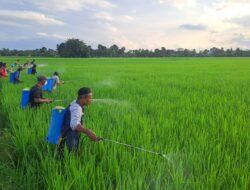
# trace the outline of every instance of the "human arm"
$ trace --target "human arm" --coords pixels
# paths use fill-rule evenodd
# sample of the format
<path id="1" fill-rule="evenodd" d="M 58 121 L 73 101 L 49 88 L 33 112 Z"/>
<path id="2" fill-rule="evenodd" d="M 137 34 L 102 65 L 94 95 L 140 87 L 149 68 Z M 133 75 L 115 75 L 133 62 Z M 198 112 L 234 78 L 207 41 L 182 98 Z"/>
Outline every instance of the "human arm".
<path id="1" fill-rule="evenodd" d="M 51 100 L 44 98 L 34 98 L 34 102 L 37 103 L 50 103 L 54 101 L 52 100 Z"/>
<path id="2" fill-rule="evenodd" d="M 97 137 L 95 133 L 91 130 L 82 126 L 80 123 L 75 129 L 76 130 L 87 135 L 88 136 L 90 140 L 95 141 L 97 141 Z"/>
<path id="3" fill-rule="evenodd" d="M 53 101 L 46 98 L 43 98 L 42 95 L 41 91 L 40 91 L 37 89 L 36 88 L 33 92 L 34 96 L 34 102 L 37 103 L 49 103 L 53 102 Z"/>
<path id="4" fill-rule="evenodd" d="M 59 77 L 57 75 L 55 78 L 56 85 L 59 86 L 65 83 L 63 82 L 65 81 L 60 81 Z"/>
<path id="5" fill-rule="evenodd" d="M 70 126 L 72 130 L 75 130 L 85 134 L 93 141 L 98 141 L 98 139 L 95 133 L 89 129 L 84 127 L 81 123 L 82 111 L 82 110 L 79 106 L 75 105 L 74 104 L 71 108 L 71 117 Z"/>

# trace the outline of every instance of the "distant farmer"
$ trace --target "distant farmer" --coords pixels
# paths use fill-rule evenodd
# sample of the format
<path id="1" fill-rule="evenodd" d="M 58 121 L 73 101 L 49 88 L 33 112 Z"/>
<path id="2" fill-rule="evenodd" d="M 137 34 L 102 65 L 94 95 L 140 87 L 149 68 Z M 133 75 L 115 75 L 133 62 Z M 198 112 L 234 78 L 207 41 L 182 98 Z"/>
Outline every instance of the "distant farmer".
<path id="1" fill-rule="evenodd" d="M 18 58 L 15 63 L 14 62 L 15 66 L 20 66 L 20 60 Z"/>
<path id="2" fill-rule="evenodd" d="M 32 69 L 32 74 L 35 75 L 37 73 L 36 68 L 36 64 L 33 64 Z"/>
<path id="3" fill-rule="evenodd" d="M 92 101 L 92 93 L 90 88 L 84 87 L 80 89 L 79 88 L 77 100 L 75 100 L 67 107 L 63 124 L 63 126 L 59 148 L 60 153 L 62 153 L 65 145 L 65 143 L 69 151 L 73 151 L 76 152 L 78 148 L 79 143 L 80 133 L 84 133 L 85 134 L 93 141 L 98 141 L 96 134 L 89 129 L 85 127 L 83 123 L 84 115 L 84 106 L 90 105 Z"/>
<path id="4" fill-rule="evenodd" d="M 15 67 L 20 65 L 20 60 L 18 58 L 14 64 L 11 64 L 11 69 L 14 69 Z"/>
<path id="5" fill-rule="evenodd" d="M 22 67 L 24 68 L 24 69 L 28 67 L 28 62 L 27 62 L 25 63 L 24 63 Z"/>
<path id="6" fill-rule="evenodd" d="M 13 69 L 15 68 L 16 64 L 16 63 L 12 64 L 11 64 L 10 68 Z"/>
<path id="7" fill-rule="evenodd" d="M 46 103 L 50 103 L 53 101 L 45 98 L 43 98 L 43 92 L 42 87 L 46 84 L 47 78 L 45 76 L 41 75 L 37 77 L 37 81 L 38 81 L 36 85 L 32 87 L 30 91 L 31 91 L 30 96 L 30 107 L 38 107 L 42 104 Z"/>
<path id="8" fill-rule="evenodd" d="M 14 73 L 14 82 L 15 84 L 23 82 L 23 81 L 20 80 L 20 74 L 22 70 L 22 68 L 20 65 L 18 68 Z"/>
<path id="9" fill-rule="evenodd" d="M 36 64 L 35 63 L 35 59 L 34 59 L 29 63 L 32 65 Z"/>
<path id="10" fill-rule="evenodd" d="M 6 63 L 2 63 L 0 69 L 0 78 L 4 78 L 8 76 L 7 75 Z"/>
<path id="11" fill-rule="evenodd" d="M 64 84 L 64 83 L 62 80 L 60 83 L 59 74 L 58 72 L 54 72 L 53 76 L 51 78 L 53 81 L 53 89 L 56 89 L 56 86 L 58 86 L 62 84 Z"/>

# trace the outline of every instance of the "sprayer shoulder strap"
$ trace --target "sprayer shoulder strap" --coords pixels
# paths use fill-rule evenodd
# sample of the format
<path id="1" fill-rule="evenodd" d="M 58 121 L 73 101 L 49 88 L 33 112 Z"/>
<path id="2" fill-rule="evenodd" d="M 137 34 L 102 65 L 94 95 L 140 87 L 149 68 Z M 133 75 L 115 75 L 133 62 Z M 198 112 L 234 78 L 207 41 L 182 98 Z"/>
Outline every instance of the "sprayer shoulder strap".
<path id="1" fill-rule="evenodd" d="M 61 138 L 65 138 L 67 134 L 71 128 L 70 127 L 71 114 L 70 110 L 70 106 L 71 105 L 67 106 L 64 119 L 63 124 L 62 132 L 61 134 Z"/>

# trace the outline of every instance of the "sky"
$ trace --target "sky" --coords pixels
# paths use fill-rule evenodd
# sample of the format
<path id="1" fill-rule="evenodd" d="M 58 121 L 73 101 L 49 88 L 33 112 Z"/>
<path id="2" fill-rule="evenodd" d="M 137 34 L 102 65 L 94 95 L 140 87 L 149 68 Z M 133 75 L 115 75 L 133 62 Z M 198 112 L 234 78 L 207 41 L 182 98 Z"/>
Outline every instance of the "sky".
<path id="1" fill-rule="evenodd" d="M 56 45 L 70 38 L 78 38 L 94 48 L 99 44 L 109 46 L 116 44 L 120 47 L 124 46 L 127 50 L 143 48 L 152 49 L 164 47 L 171 49 L 183 48 L 194 49 L 202 49 L 216 47 L 250 49 L 250 0 L 161 0 L 41 0 L 0 0 L 0 48 L 19 49 L 32 49 L 44 47 L 56 49 Z"/>

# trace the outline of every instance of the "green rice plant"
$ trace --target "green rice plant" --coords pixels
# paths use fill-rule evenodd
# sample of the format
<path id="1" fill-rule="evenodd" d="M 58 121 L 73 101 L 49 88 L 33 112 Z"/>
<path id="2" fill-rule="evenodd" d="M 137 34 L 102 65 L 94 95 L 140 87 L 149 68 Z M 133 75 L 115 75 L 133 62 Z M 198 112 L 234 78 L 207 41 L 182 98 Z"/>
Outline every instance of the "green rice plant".
<path id="1" fill-rule="evenodd" d="M 62 80 L 71 81 L 59 87 L 52 93 L 44 93 L 45 97 L 52 99 L 62 99 L 67 101 L 44 105 L 38 109 L 20 109 L 21 93 L 23 88 L 30 87 L 36 83 L 36 77 L 21 73 L 21 78 L 26 82 L 19 85 L 9 84 L 7 80 L 1 80 L 1 112 L 8 122 L 7 131 L 2 130 L 8 139 L 4 138 L 2 143 L 12 147 L 9 152 L 11 159 L 4 158 L 5 162 L 12 163 L 15 174 L 10 174 L 19 189 L 139 189 L 250 189 L 250 151 L 250 109 L 250 69 L 249 58 L 121 58 L 81 59 L 37 58 L 38 72 L 50 76 L 53 72 L 58 71 Z M 76 96 L 77 89 L 84 86 L 92 87 L 95 102 L 85 110 L 85 125 L 102 137 L 115 140 L 166 154 L 167 159 L 103 141 L 95 144 L 82 135 L 78 155 L 73 155 L 65 151 L 64 160 L 58 160 L 56 153 L 56 146 L 47 144 L 46 137 L 51 117 L 51 109 L 56 106 L 67 106 Z M 8 63 L 13 63 L 13 58 L 0 58 Z"/>

